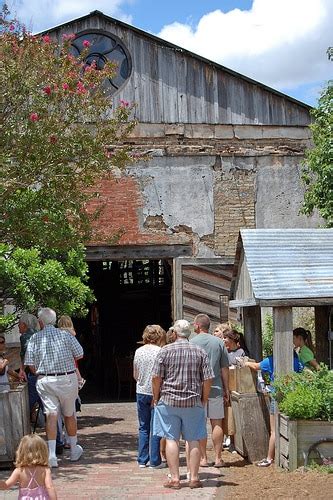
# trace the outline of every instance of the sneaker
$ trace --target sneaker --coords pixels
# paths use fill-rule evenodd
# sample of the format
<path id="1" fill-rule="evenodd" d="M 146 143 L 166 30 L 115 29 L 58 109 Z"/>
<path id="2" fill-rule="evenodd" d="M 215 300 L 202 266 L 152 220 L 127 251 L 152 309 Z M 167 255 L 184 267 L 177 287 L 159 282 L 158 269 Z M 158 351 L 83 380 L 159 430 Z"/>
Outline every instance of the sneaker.
<path id="1" fill-rule="evenodd" d="M 272 466 L 273 460 L 269 459 L 268 460 L 267 458 L 262 460 L 256 464 L 259 467 L 269 467 L 271 464 Z"/>
<path id="2" fill-rule="evenodd" d="M 70 459 L 70 461 L 78 461 L 83 453 L 83 448 L 79 445 L 77 444 L 73 450 L 71 450 Z"/>
<path id="3" fill-rule="evenodd" d="M 238 453 L 237 452 L 234 445 L 232 444 L 231 443 L 228 449 L 229 452 L 234 454 Z"/>
<path id="4" fill-rule="evenodd" d="M 141 463 L 138 464 L 139 468 L 146 468 L 146 464 L 139 464 Z"/>
<path id="5" fill-rule="evenodd" d="M 161 462 L 160 464 L 155 466 L 153 465 L 149 465 L 149 468 L 154 469 L 162 469 L 167 467 L 167 464 L 165 462 Z"/>
<path id="6" fill-rule="evenodd" d="M 49 457 L 48 462 L 50 468 L 58 468 L 58 461 L 56 457 Z"/>

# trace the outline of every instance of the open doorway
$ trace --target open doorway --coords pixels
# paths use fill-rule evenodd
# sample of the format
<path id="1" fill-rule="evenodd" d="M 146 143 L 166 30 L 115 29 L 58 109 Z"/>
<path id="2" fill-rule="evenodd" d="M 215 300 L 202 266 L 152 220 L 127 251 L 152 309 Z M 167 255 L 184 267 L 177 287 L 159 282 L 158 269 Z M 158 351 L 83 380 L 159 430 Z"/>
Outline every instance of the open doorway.
<path id="1" fill-rule="evenodd" d="M 167 260 L 137 260 L 111 261 L 89 262 L 90 285 L 95 294 L 96 302 L 90 309 L 89 315 L 83 320 L 76 320 L 75 324 L 78 334 L 78 338 L 84 348 L 85 356 L 80 365 L 80 369 L 87 382 L 82 392 L 84 401 L 95 400 L 126 399 L 133 399 L 135 395 L 135 385 L 129 382 L 123 387 L 119 387 L 119 377 L 117 371 L 117 359 L 127 359 L 130 365 L 144 329 L 147 324 L 159 324 L 166 330 L 171 324 L 172 318 L 171 301 L 172 279 L 171 262 Z"/>

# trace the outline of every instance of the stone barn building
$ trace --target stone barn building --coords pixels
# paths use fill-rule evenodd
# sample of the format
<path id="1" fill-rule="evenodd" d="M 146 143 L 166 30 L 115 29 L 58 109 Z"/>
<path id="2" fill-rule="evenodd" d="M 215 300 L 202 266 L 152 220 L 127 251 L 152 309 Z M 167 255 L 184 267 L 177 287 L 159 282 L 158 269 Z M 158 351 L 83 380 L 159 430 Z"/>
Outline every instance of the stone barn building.
<path id="1" fill-rule="evenodd" d="M 298 215 L 303 194 L 300 178 L 300 170 L 305 148 L 310 145 L 309 106 L 251 79 L 136 28 L 95 11 L 88 15 L 48 30 L 49 34 L 61 41 L 64 34 L 74 33 L 73 54 L 80 53 L 85 39 L 91 42 L 89 60 L 95 59 L 99 65 L 107 58 L 118 63 L 117 75 L 109 84 L 114 104 L 118 105 L 121 100 L 136 103 L 135 117 L 138 122 L 129 140 L 137 150 L 149 154 L 149 160 L 135 163 L 113 180 L 103 184 L 100 199 L 105 205 L 98 224 L 104 237 L 87 248 L 91 279 L 97 300 L 88 319 L 77 324 L 87 351 L 93 353 L 88 361 L 105 381 L 107 388 L 113 358 L 132 355 L 146 324 L 158 323 L 167 329 L 173 319 L 184 317 L 190 320 L 198 312 L 207 312 L 215 323 L 227 319 L 230 281 L 239 228 L 272 228 L 317 227 L 318 219 Z"/>

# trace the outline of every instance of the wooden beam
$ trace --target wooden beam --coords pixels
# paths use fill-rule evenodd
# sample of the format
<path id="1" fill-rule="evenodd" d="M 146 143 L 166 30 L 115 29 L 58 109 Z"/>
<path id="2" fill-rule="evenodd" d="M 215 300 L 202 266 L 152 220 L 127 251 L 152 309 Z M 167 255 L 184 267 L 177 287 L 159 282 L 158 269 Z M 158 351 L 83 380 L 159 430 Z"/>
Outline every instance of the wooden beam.
<path id="1" fill-rule="evenodd" d="M 261 310 L 259 306 L 253 306 L 244 308 L 243 309 L 244 337 L 249 353 L 250 357 L 259 362 L 262 358 L 262 343 L 261 320 Z"/>
<path id="2" fill-rule="evenodd" d="M 251 299 L 241 300 L 235 299 L 229 301 L 229 306 L 233 308 L 235 308 L 240 307 L 245 308 L 258 305 L 260 303 L 255 299 Z"/>
<path id="3" fill-rule="evenodd" d="M 273 314 L 274 342 L 273 347 L 274 369 L 274 376 L 286 374 L 293 371 L 293 335 L 292 312 L 292 307 L 273 307 Z"/>
<path id="4" fill-rule="evenodd" d="M 261 307 L 277 307 L 284 306 L 289 307 L 287 306 L 300 307 L 308 307 L 324 305 L 333 305 L 333 297 L 321 297 L 319 298 L 309 298 L 299 299 L 295 298 L 279 299 L 267 299 L 269 298 L 261 299 L 256 299 L 258 303 L 259 303 Z"/>
<path id="5" fill-rule="evenodd" d="M 172 301 L 172 311 L 173 321 L 183 318 L 183 292 L 182 287 L 183 289 L 182 268 L 181 259 L 175 258 L 173 261 L 173 278 Z"/>
<path id="6" fill-rule="evenodd" d="M 91 246 L 86 248 L 86 260 L 89 261 L 125 260 L 152 260 L 173 258 L 183 256 L 192 256 L 192 245 L 124 245 L 120 245 L 118 246 Z"/>
<path id="7" fill-rule="evenodd" d="M 318 362 L 323 362 L 329 366 L 329 342 L 328 338 L 329 324 L 330 306 L 315 306 L 315 321 L 316 343 L 316 358 Z"/>

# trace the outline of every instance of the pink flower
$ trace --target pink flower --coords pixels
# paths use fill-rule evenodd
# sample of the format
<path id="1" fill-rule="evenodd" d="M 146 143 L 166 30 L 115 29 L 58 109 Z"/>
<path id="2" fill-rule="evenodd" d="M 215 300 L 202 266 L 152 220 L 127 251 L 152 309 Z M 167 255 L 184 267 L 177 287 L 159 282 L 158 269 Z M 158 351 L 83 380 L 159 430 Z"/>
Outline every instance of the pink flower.
<path id="1" fill-rule="evenodd" d="M 47 86 L 43 88 L 43 92 L 48 95 L 52 94 L 51 93 L 51 87 L 49 86 Z"/>
<path id="2" fill-rule="evenodd" d="M 69 88 L 68 82 L 67 84 L 66 82 L 62 84 L 63 91 L 64 90 L 68 90 Z"/>
<path id="3" fill-rule="evenodd" d="M 77 93 L 83 94 L 87 91 L 85 87 L 82 83 L 82 82 L 79 81 L 77 84 Z"/>
<path id="4" fill-rule="evenodd" d="M 121 99 L 120 102 L 120 106 L 124 108 L 130 107 L 129 106 L 129 102 Z"/>
<path id="5" fill-rule="evenodd" d="M 38 114 L 34 112 L 35 113 L 31 113 L 30 116 L 30 120 L 34 122 L 38 121 L 39 119 L 39 118 Z"/>
<path id="6" fill-rule="evenodd" d="M 91 44 L 90 43 L 88 40 L 84 40 L 83 42 L 83 46 L 86 48 L 90 47 Z"/>
<path id="7" fill-rule="evenodd" d="M 50 43 L 51 41 L 51 39 L 49 35 L 44 35 L 42 38 L 42 39 L 44 42 L 45 43 Z"/>
<path id="8" fill-rule="evenodd" d="M 15 29 L 15 25 L 14 24 L 10 24 L 9 29 L 10 31 L 14 31 Z"/>
<path id="9" fill-rule="evenodd" d="M 62 38 L 63 38 L 64 41 L 69 41 L 74 40 L 76 35 L 74 34 L 64 34 Z"/>

